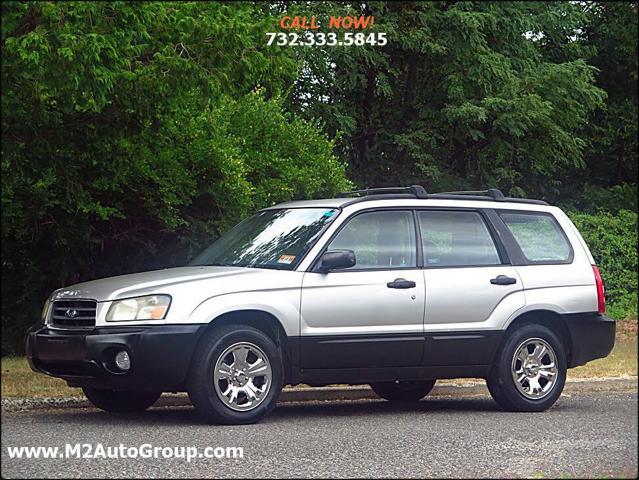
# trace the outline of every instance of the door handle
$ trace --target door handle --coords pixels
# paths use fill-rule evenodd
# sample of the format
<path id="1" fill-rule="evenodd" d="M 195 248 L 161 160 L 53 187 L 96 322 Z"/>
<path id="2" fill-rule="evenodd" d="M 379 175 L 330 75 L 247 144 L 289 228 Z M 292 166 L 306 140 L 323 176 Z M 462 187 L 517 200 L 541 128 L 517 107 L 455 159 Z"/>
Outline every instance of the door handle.
<path id="1" fill-rule="evenodd" d="M 516 283 L 517 281 L 515 278 L 509 277 L 505 275 L 498 275 L 497 277 L 490 280 L 490 283 L 496 285 L 511 285 Z"/>
<path id="2" fill-rule="evenodd" d="M 407 280 L 402 278 L 398 278 L 393 281 L 387 283 L 387 287 L 389 288 L 400 289 L 404 289 L 415 288 L 417 284 L 413 281 Z"/>

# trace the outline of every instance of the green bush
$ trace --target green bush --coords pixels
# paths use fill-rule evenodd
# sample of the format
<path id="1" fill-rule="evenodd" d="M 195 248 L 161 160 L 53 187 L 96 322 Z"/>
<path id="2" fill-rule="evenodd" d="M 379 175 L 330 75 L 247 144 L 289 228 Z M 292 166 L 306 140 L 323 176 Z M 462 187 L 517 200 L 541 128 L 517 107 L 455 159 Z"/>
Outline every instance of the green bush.
<path id="1" fill-rule="evenodd" d="M 46 295 L 54 289 L 89 279 L 183 264 L 197 251 L 212 242 L 220 232 L 255 210 L 284 200 L 328 196 L 349 186 L 343 165 L 333 154 L 333 141 L 324 135 L 322 125 L 286 113 L 281 99 L 298 71 L 289 49 L 266 49 L 265 35 L 275 20 L 258 4 L 178 3 L 147 2 L 139 4 L 96 2 L 27 3 L 5 2 L 2 13 L 2 354 L 21 352 L 25 329 L 37 320 Z"/>
<path id="2" fill-rule="evenodd" d="M 637 268 L 638 264 L 637 255 L 637 212 L 626 210 L 620 210 L 617 214 L 601 211 L 595 214 L 567 212 L 581 233 L 589 247 L 604 280 L 606 294 L 608 315 L 618 320 L 637 317 Z"/>

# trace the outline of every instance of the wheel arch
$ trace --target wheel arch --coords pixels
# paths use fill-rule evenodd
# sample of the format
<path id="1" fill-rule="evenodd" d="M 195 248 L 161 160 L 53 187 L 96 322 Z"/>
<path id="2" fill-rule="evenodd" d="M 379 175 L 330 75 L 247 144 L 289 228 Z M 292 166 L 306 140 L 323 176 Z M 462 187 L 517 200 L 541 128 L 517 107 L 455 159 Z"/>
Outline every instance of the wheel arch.
<path id="1" fill-rule="evenodd" d="M 195 347 L 194 352 L 201 347 L 207 332 L 213 329 L 228 325 L 249 326 L 261 331 L 269 337 L 279 348 L 282 356 L 285 384 L 290 377 L 290 371 L 293 358 L 293 347 L 288 340 L 286 332 L 280 320 L 273 314 L 264 310 L 246 308 L 230 311 L 220 314 L 212 319 L 208 324 L 204 324 L 199 333 L 199 338 Z M 193 358 L 188 368 L 191 370 Z"/>
<path id="2" fill-rule="evenodd" d="M 502 346 L 510 334 L 510 333 L 524 325 L 533 324 L 541 325 L 547 328 L 557 335 L 565 350 L 567 364 L 571 366 L 572 360 L 572 341 L 570 332 L 561 314 L 551 310 L 545 309 L 536 309 L 522 313 L 516 317 L 509 323 L 502 340 Z"/>

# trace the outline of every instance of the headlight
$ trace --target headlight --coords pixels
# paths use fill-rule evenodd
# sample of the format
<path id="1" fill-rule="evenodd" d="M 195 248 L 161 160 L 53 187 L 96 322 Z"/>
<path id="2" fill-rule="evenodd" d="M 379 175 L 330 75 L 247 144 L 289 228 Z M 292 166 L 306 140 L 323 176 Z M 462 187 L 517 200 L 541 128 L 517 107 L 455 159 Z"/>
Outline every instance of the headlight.
<path id="1" fill-rule="evenodd" d="M 47 315 L 50 304 L 50 301 L 51 300 L 47 299 L 44 304 L 41 315 L 41 319 L 43 323 L 46 322 Z"/>
<path id="2" fill-rule="evenodd" d="M 171 303 L 171 297 L 167 295 L 154 295 L 127 299 L 113 302 L 106 316 L 106 321 L 118 321 L 149 320 L 164 319 Z"/>

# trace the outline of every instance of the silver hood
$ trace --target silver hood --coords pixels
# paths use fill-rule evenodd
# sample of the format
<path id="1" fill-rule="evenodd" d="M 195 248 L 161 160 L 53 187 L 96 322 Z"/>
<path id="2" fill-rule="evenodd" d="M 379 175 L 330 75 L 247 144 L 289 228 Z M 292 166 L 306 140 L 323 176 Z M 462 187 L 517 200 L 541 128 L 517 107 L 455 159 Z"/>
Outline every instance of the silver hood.
<path id="1" fill-rule="evenodd" d="M 259 274 L 260 270 L 248 268 L 232 267 L 191 266 L 165 269 L 118 276 L 84 282 L 59 289 L 53 292 L 50 298 L 52 301 L 64 298 L 79 298 L 94 299 L 100 302 L 122 298 L 126 298 L 168 290 L 177 285 L 189 282 L 198 282 L 232 276 L 234 277 Z"/>

